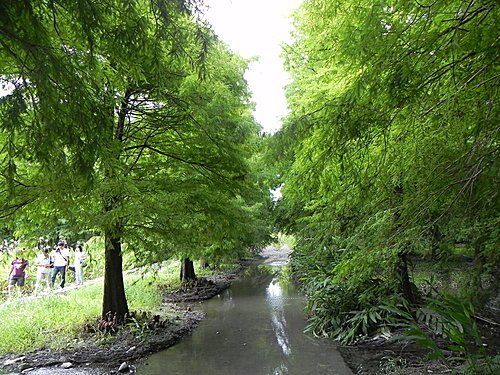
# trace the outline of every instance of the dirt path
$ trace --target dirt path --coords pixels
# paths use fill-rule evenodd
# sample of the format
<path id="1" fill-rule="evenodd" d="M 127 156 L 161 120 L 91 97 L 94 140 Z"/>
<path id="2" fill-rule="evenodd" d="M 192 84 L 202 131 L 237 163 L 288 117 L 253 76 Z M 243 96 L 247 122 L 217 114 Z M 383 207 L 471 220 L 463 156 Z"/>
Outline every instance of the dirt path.
<path id="1" fill-rule="evenodd" d="M 263 258 L 262 262 L 263 264 L 280 266 L 289 263 L 289 257 L 292 251 L 287 245 L 278 246 L 270 245 L 261 250 L 260 256 Z"/>

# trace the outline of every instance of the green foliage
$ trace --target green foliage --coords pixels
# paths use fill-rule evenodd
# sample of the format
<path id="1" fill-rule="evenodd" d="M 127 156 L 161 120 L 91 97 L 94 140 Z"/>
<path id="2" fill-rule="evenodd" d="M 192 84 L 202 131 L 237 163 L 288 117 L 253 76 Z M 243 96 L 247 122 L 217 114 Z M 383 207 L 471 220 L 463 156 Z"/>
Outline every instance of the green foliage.
<path id="1" fill-rule="evenodd" d="M 293 236 L 287 235 L 283 233 L 278 233 L 276 237 L 276 244 L 278 247 L 282 247 L 285 246 L 291 248 L 291 249 L 295 247 L 295 240 Z"/>
<path id="2" fill-rule="evenodd" d="M 416 313 L 416 318 L 406 331 L 407 336 L 418 344 L 431 350 L 430 358 L 439 358 L 451 362 L 461 362 L 463 374 L 496 374 L 500 368 L 498 356 L 491 356 L 487 354 L 483 346 L 481 336 L 474 318 L 474 308 L 471 302 L 449 295 L 442 295 L 437 298 L 429 298 L 425 307 L 418 309 Z M 455 354 L 451 356 L 446 356 L 444 350 L 438 346 L 435 340 L 435 336 L 444 338 L 451 343 L 446 348 Z M 432 335 L 427 332 L 431 331 Z"/>
<path id="3" fill-rule="evenodd" d="M 467 282 L 478 303 L 498 284 L 498 216 L 500 201 L 497 187 L 500 183 L 498 107 L 499 11 L 497 2 L 460 0 L 426 3 L 402 1 L 339 1 L 307 0 L 295 15 L 294 43 L 285 49 L 286 64 L 293 79 L 287 90 L 291 112 L 280 131 L 268 142 L 276 173 L 274 186 L 282 186 L 283 197 L 275 207 L 277 229 L 297 238 L 293 270 L 303 281 L 309 296 L 314 331 L 353 340 L 356 334 L 369 330 L 369 314 L 386 300 L 402 297 L 411 303 L 418 300 L 412 280 L 411 261 L 420 261 L 413 253 L 434 261 L 450 257 L 459 242 L 475 260 Z"/>
<path id="4" fill-rule="evenodd" d="M 70 1 L 62 0 L 49 3 L 9 2 L 0 4 L 0 81 L 12 90 L 0 99 L 0 182 L 5 188 L 0 191 L 0 226 L 19 236 L 36 238 L 48 234 L 80 237 L 103 236 L 108 252 L 120 254 L 105 261 L 118 263 L 121 255 L 130 251 L 137 265 L 151 263 L 174 257 L 209 257 L 215 260 L 238 256 L 246 247 L 268 241 L 268 227 L 265 217 L 268 200 L 259 174 L 253 172 L 253 156 L 259 149 L 258 127 L 251 115 L 250 95 L 244 77 L 248 62 L 230 51 L 198 17 L 196 1 Z M 109 276 L 120 284 L 120 264 L 108 264 Z M 125 311 L 124 292 L 115 288 L 104 295 L 115 294 Z"/>
<path id="5" fill-rule="evenodd" d="M 308 295 L 307 311 L 309 315 L 309 323 L 305 330 L 316 335 L 330 337 L 344 344 L 351 344 L 387 327 L 391 326 L 408 318 L 408 306 L 403 299 L 392 296 L 389 290 L 384 288 L 368 287 L 364 290 L 353 288 L 340 284 L 335 284 L 332 279 L 321 279 L 317 278 L 308 282 L 306 289 L 311 291 Z"/>
<path id="6" fill-rule="evenodd" d="M 321 252 L 317 251 L 311 252 L 308 246 L 304 244 L 304 248 L 296 248 L 292 256 L 291 267 L 296 278 L 298 278 L 307 297 L 306 311 L 309 318 L 309 323 L 306 330 L 316 335 L 331 337 L 345 344 L 352 343 L 385 327 L 389 327 L 397 322 L 408 319 L 409 306 L 404 299 L 393 293 L 397 281 L 393 279 L 388 265 L 381 257 L 381 253 L 371 254 L 363 261 L 353 258 L 351 253 L 344 249 L 330 249 L 325 246 Z M 378 261 L 379 271 L 376 277 L 369 272 L 371 268 L 370 262 Z"/>
<path id="7" fill-rule="evenodd" d="M 54 294 L 33 298 L 29 297 L 17 298 L 12 298 L 0 305 L 0 314 L 2 318 L 2 324 L 0 328 L 0 353 L 4 354 L 15 352 L 21 353 L 46 347 L 55 348 L 67 348 L 79 344 L 73 339 L 81 333 L 85 323 L 94 321 L 101 313 L 102 283 L 91 283 L 82 288 L 69 291 L 63 294 Z M 161 273 L 151 273 L 141 275 L 139 271 L 126 276 L 127 296 L 132 311 L 155 311 L 161 303 L 162 290 L 159 286 L 178 278 L 178 263 L 165 265 Z"/>

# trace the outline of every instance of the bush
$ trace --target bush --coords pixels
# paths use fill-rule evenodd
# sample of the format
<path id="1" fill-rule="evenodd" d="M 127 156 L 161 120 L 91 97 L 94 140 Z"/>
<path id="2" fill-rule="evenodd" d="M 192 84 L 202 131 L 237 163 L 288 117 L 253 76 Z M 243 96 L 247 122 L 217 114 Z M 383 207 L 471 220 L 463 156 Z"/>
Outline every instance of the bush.
<path id="1" fill-rule="evenodd" d="M 498 374 L 500 369 L 500 356 L 490 356 L 486 353 L 478 327 L 474 317 L 474 307 L 470 300 L 468 301 L 453 295 L 440 294 L 426 300 L 427 304 L 416 311 L 416 319 L 407 325 L 406 335 L 418 344 L 431 350 L 431 358 L 439 358 L 448 362 L 461 364 L 460 371 L 465 374 L 478 375 L 491 375 Z M 446 350 L 454 354 L 450 355 L 437 344 L 436 340 L 441 337 L 447 340 Z"/>

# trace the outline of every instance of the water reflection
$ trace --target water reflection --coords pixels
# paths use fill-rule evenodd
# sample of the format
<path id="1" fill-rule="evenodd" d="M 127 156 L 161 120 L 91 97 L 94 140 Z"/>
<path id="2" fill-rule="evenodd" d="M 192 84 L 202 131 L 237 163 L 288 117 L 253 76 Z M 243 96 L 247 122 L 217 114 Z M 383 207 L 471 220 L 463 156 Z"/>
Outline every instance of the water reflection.
<path id="1" fill-rule="evenodd" d="M 190 337 L 186 337 L 177 345 L 137 363 L 137 374 L 142 375 L 270 375 L 352 375 L 332 343 L 315 339 L 302 333 L 305 323 L 303 310 L 304 300 L 293 288 L 277 278 L 277 268 L 269 267 L 256 267 L 249 269 L 245 277 L 237 282 L 219 297 L 196 305 L 208 315 Z"/>
<path id="2" fill-rule="evenodd" d="M 279 345 L 285 356 L 290 356 L 291 352 L 286 330 L 286 320 L 284 312 L 284 302 L 282 290 L 277 278 L 274 278 L 266 289 L 267 295 L 267 300 L 271 308 L 271 320 L 278 345 Z"/>

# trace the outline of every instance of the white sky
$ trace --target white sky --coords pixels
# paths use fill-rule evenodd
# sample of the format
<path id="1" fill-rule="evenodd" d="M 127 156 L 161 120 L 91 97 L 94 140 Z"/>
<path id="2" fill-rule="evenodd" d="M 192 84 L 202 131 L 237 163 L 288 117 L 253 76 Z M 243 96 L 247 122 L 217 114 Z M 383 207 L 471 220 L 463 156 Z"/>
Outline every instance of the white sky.
<path id="1" fill-rule="evenodd" d="M 206 16 L 216 34 L 236 52 L 245 58 L 258 57 L 258 61 L 251 63 L 245 77 L 253 94 L 252 99 L 256 104 L 254 117 L 261 125 L 265 133 L 273 133 L 278 130 L 281 125 L 281 119 L 287 112 L 287 106 L 284 94 L 284 86 L 288 83 L 289 76 L 284 71 L 280 56 L 282 52 L 281 45 L 290 42 L 291 23 L 289 17 L 291 11 L 298 7 L 303 0 L 205 0 L 205 4 L 209 7 Z"/>

